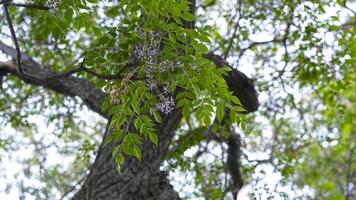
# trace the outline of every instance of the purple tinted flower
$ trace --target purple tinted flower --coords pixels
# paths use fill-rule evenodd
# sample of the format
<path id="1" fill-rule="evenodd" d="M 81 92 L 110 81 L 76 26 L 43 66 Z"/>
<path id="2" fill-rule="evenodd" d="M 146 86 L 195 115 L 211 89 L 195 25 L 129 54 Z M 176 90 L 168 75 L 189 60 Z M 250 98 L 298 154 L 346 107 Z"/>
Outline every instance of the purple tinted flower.
<path id="1" fill-rule="evenodd" d="M 50 9 L 50 12 L 53 13 L 57 11 L 58 11 L 59 8 L 61 4 L 61 0 L 48 0 L 47 4 Z"/>
<path id="2" fill-rule="evenodd" d="M 150 46 L 145 50 L 147 50 L 147 54 L 150 56 L 154 56 L 158 55 L 159 51 L 158 48 L 152 47 L 154 46 Z"/>
<path id="3" fill-rule="evenodd" d="M 164 95 L 168 95 L 170 93 L 169 89 L 167 85 L 163 86 L 163 93 Z"/>
<path id="4" fill-rule="evenodd" d="M 147 85 L 148 89 L 153 90 L 158 87 L 156 85 L 155 83 L 154 83 L 152 79 L 148 78 L 147 83 Z"/>
<path id="5" fill-rule="evenodd" d="M 164 98 L 164 100 L 156 105 L 156 109 L 167 115 L 172 112 L 175 106 L 175 101 L 173 97 L 166 97 L 168 98 Z"/>
<path id="6" fill-rule="evenodd" d="M 138 49 L 134 50 L 135 55 L 140 58 L 143 58 L 144 56 L 144 52 L 141 50 Z"/>
<path id="7" fill-rule="evenodd" d="M 141 28 L 137 27 L 139 28 L 136 28 L 136 31 L 140 37 L 144 37 L 144 32 Z"/>

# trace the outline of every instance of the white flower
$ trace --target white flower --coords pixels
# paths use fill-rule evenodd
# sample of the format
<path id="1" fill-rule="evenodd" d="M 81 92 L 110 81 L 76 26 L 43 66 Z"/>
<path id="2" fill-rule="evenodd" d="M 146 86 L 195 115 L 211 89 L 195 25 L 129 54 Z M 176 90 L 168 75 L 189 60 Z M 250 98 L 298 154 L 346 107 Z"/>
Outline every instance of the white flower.
<path id="1" fill-rule="evenodd" d="M 136 31 L 140 37 L 144 37 L 144 32 L 139 26 L 138 28 L 137 26 Z"/>
<path id="2" fill-rule="evenodd" d="M 50 12 L 54 12 L 58 11 L 59 8 L 61 4 L 61 0 L 48 0 L 48 1 L 47 3 L 49 8 L 51 8 L 50 11 Z"/>
<path id="3" fill-rule="evenodd" d="M 152 80 L 153 79 L 148 79 L 147 82 L 147 87 L 151 90 L 153 90 L 158 87 L 156 85 Z"/>
<path id="4" fill-rule="evenodd" d="M 164 95 L 168 95 L 170 93 L 169 89 L 167 85 L 163 86 L 163 93 Z"/>
<path id="5" fill-rule="evenodd" d="M 164 100 L 156 105 L 156 109 L 167 115 L 173 111 L 175 106 L 175 101 L 173 97 L 166 97 L 168 98 L 164 98 Z"/>
<path id="6" fill-rule="evenodd" d="M 144 52 L 142 50 L 136 49 L 135 48 L 134 52 L 136 56 L 142 59 L 144 56 Z"/>

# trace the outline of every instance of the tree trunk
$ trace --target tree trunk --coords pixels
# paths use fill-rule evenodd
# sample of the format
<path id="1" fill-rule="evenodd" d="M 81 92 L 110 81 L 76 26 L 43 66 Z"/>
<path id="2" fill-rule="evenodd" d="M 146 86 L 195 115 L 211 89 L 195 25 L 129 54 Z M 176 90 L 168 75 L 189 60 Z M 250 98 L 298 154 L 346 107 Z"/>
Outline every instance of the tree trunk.
<path id="1" fill-rule="evenodd" d="M 161 199 L 168 200 L 172 200 L 179 199 L 178 193 L 172 187 L 167 178 L 167 173 L 160 170 L 161 165 L 167 152 L 174 135 L 174 131 L 180 121 L 181 115 L 179 110 L 176 110 L 163 120 L 161 127 L 158 129 L 159 145 L 157 146 L 147 140 L 141 145 L 142 153 L 142 159 L 140 162 L 137 158 L 128 157 L 125 162 L 120 174 L 117 172 L 115 162 L 112 156 L 112 149 L 114 145 L 110 143 L 106 146 L 100 148 L 97 158 L 89 175 L 79 192 L 75 195 L 74 200 L 81 200 L 137 200 L 141 199 L 148 200 L 157 200 Z M 110 134 L 110 130 L 107 130 L 108 134 Z"/>

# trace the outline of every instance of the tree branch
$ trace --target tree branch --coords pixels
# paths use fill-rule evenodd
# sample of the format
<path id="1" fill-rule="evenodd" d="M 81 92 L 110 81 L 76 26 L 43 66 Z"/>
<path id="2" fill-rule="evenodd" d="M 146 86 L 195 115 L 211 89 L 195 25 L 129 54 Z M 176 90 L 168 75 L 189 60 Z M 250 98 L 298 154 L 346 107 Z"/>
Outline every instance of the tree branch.
<path id="1" fill-rule="evenodd" d="M 242 19 L 241 15 L 242 9 L 242 0 L 239 0 L 239 4 L 238 19 L 234 28 L 234 31 L 230 39 L 227 49 L 224 54 L 224 57 L 222 58 L 226 59 L 232 47 L 233 41 L 234 37 L 235 38 L 238 28 L 239 30 L 240 20 Z"/>
<path id="2" fill-rule="evenodd" d="M 18 70 L 21 75 L 23 75 L 25 74 L 22 66 L 21 59 L 21 53 L 17 38 L 13 26 L 8 9 L 8 6 L 5 2 L 4 7 L 4 11 L 7 22 L 10 30 L 13 41 L 15 45 L 17 56 L 16 55 L 17 59 Z"/>
<path id="3" fill-rule="evenodd" d="M 343 7 L 350 11 L 355 15 L 356 15 L 356 11 L 352 10 L 351 8 L 347 6 L 347 2 L 348 1 L 344 0 L 343 5 Z"/>
<path id="4" fill-rule="evenodd" d="M 33 60 L 26 54 L 22 53 L 21 55 L 22 63 L 30 75 L 26 74 L 21 74 L 14 69 L 14 65 L 9 66 L 9 62 L 6 66 L 7 72 L 18 77 L 28 83 L 43 86 L 46 88 L 50 89 L 65 95 L 80 97 L 89 108 L 107 118 L 107 115 L 101 111 L 101 106 L 107 94 L 101 90 L 97 88 L 87 80 L 70 76 L 64 76 L 56 72 L 51 71 L 45 68 L 41 67 L 41 65 Z M 233 94 L 239 98 L 243 106 L 247 112 L 251 112 L 256 111 L 259 105 L 257 94 L 252 81 L 246 75 L 239 71 L 234 69 L 224 60 L 219 56 L 211 53 L 204 55 L 204 57 L 214 62 L 217 67 L 229 66 L 232 70 L 224 78 Z M 5 44 L 0 41 L 0 51 L 13 58 L 17 58 L 17 50 Z M 132 61 L 125 66 L 134 66 L 139 64 Z M 58 76 L 55 81 L 47 81 Z M 109 75 L 113 77 L 117 75 Z M 5 69 L 4 65 L 2 68 Z"/>
<path id="5" fill-rule="evenodd" d="M 275 38 L 273 39 L 268 41 L 256 42 L 252 42 L 248 47 L 241 49 L 241 50 L 238 57 L 241 58 L 245 51 L 246 51 L 256 46 L 261 45 L 262 45 L 275 42 L 280 42 L 283 40 Z"/>
<path id="6" fill-rule="evenodd" d="M 0 69 L 5 70 L 5 72 L 18 77 L 28 83 L 45 87 L 52 90 L 65 95 L 72 96 L 77 96 L 82 99 L 85 104 L 91 109 L 104 117 L 107 117 L 107 114 L 101 111 L 101 106 L 107 94 L 100 89 L 97 88 L 91 83 L 87 80 L 70 76 L 57 78 L 56 81 L 51 81 L 45 82 L 49 79 L 58 75 L 58 73 L 54 72 L 42 67 L 41 65 L 33 60 L 26 54 L 22 53 L 22 63 L 28 73 L 31 73 L 31 75 L 25 74 L 21 74 L 16 70 L 16 66 L 10 62 L 4 62 L 0 64 Z M 0 51 L 9 56 L 16 59 L 17 54 L 17 50 L 5 44 L 0 41 Z"/>
<path id="7" fill-rule="evenodd" d="M 1 2 L 0 0 L 0 5 L 3 4 L 5 4 L 11 1 L 12 0 L 2 0 Z"/>
<path id="8" fill-rule="evenodd" d="M 22 7 L 31 9 L 44 10 L 50 10 L 51 8 L 52 7 L 37 5 L 33 4 L 29 4 L 15 3 L 8 3 L 5 5 L 9 6 L 18 7 Z"/>
<path id="9" fill-rule="evenodd" d="M 52 77 L 51 77 L 47 80 L 45 82 L 54 80 L 58 78 L 70 76 L 70 75 L 83 71 L 88 73 L 100 79 L 109 80 L 118 80 L 123 78 L 122 74 L 124 70 L 130 67 L 136 66 L 139 63 L 135 61 L 127 63 L 124 67 L 119 70 L 116 74 L 112 75 L 107 75 L 98 73 L 86 67 L 85 66 L 85 58 L 84 58 L 79 67 L 73 69 L 68 71 L 61 74 L 58 74 Z"/>
<path id="10" fill-rule="evenodd" d="M 355 149 L 351 147 L 349 151 L 349 155 L 347 161 L 347 167 L 346 182 L 345 189 L 346 193 L 345 196 L 345 200 L 350 200 L 351 198 L 352 192 L 349 186 L 352 181 L 352 167 L 353 153 Z"/>
<path id="11" fill-rule="evenodd" d="M 211 53 L 204 55 L 205 58 L 212 61 L 216 66 L 217 67 L 223 67 L 225 66 L 230 68 L 231 70 L 224 78 L 230 90 L 231 91 L 232 91 L 235 96 L 237 96 L 240 101 L 246 112 L 253 112 L 257 110 L 259 106 L 258 96 L 257 92 L 254 87 L 253 81 L 249 78 L 243 73 L 237 70 L 232 67 L 221 57 L 212 53 Z"/>

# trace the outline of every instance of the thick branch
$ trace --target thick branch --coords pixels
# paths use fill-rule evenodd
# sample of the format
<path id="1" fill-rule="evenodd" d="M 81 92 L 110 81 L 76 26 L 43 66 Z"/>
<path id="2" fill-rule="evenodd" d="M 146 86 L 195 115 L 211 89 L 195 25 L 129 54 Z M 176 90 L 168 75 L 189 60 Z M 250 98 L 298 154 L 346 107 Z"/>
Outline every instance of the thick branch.
<path id="1" fill-rule="evenodd" d="M 65 95 L 72 96 L 76 96 L 80 97 L 83 101 L 89 108 L 105 117 L 107 117 L 105 113 L 101 112 L 101 106 L 103 101 L 107 94 L 101 90 L 97 88 L 91 83 L 85 79 L 77 78 L 70 76 L 57 78 L 55 81 L 45 81 L 59 74 L 48 69 L 41 67 L 41 65 L 33 60 L 26 54 L 22 53 L 22 62 L 23 66 L 26 70 L 26 74 L 21 75 L 16 69 L 15 65 L 7 62 L 0 65 L 0 68 L 7 70 L 7 73 L 16 76 L 21 79 L 28 83 L 42 86 Z M 16 60 L 17 53 L 15 49 L 6 45 L 0 41 L 0 51 Z M 27 75 L 27 73 L 32 75 Z"/>
<path id="2" fill-rule="evenodd" d="M 27 54 L 21 53 L 22 63 L 27 73 L 22 75 L 17 72 L 14 67 L 8 68 L 9 73 L 16 76 L 25 81 L 32 84 L 44 86 L 44 87 L 69 96 L 77 96 L 81 98 L 89 108 L 105 117 L 107 116 L 101 112 L 101 106 L 107 94 L 97 88 L 87 80 L 70 76 L 59 76 L 60 74 L 41 67 L 41 65 L 33 60 Z M 230 89 L 240 100 L 247 112 L 251 112 L 256 111 L 259 105 L 257 94 L 252 81 L 246 75 L 239 71 L 234 69 L 231 67 L 232 71 L 228 75 L 224 77 Z M 17 50 L 5 44 L 0 41 L 0 51 L 16 60 L 17 57 Z M 217 67 L 229 66 L 227 62 L 217 55 L 211 53 L 204 56 L 204 57 L 214 62 Z M 54 77 L 59 77 L 52 81 L 47 81 Z M 31 75 L 27 75 L 28 72 Z"/>
<path id="3" fill-rule="evenodd" d="M 257 110 L 259 106 L 258 96 L 257 92 L 254 87 L 253 81 L 246 76 L 246 75 L 241 72 L 237 70 L 232 68 L 223 58 L 212 53 L 211 53 L 204 55 L 205 58 L 210 60 L 215 63 L 216 67 L 221 67 L 225 66 L 231 68 L 231 71 L 224 78 L 233 94 L 238 97 L 242 105 L 247 112 L 253 112 Z"/>
<path id="4" fill-rule="evenodd" d="M 38 5 L 34 4 L 30 4 L 14 3 L 7 3 L 8 6 L 21 7 L 32 9 L 43 10 L 50 10 L 51 8 L 52 7 Z"/>
<path id="5" fill-rule="evenodd" d="M 137 62 L 133 60 L 125 65 L 125 66 L 120 69 L 116 74 L 112 75 L 107 75 L 98 73 L 86 67 L 85 66 L 85 59 L 83 59 L 83 60 L 79 67 L 73 69 L 68 71 L 61 74 L 58 74 L 52 77 L 45 81 L 46 82 L 50 80 L 54 80 L 58 78 L 70 76 L 70 75 L 83 71 L 96 77 L 97 78 L 107 80 L 119 80 L 125 77 L 122 74 L 125 69 L 139 65 L 138 64 L 138 60 Z"/>
<path id="6" fill-rule="evenodd" d="M 3 4 L 4 4 L 11 1 L 12 0 L 2 0 L 1 2 L 0 0 L 0 5 Z"/>

